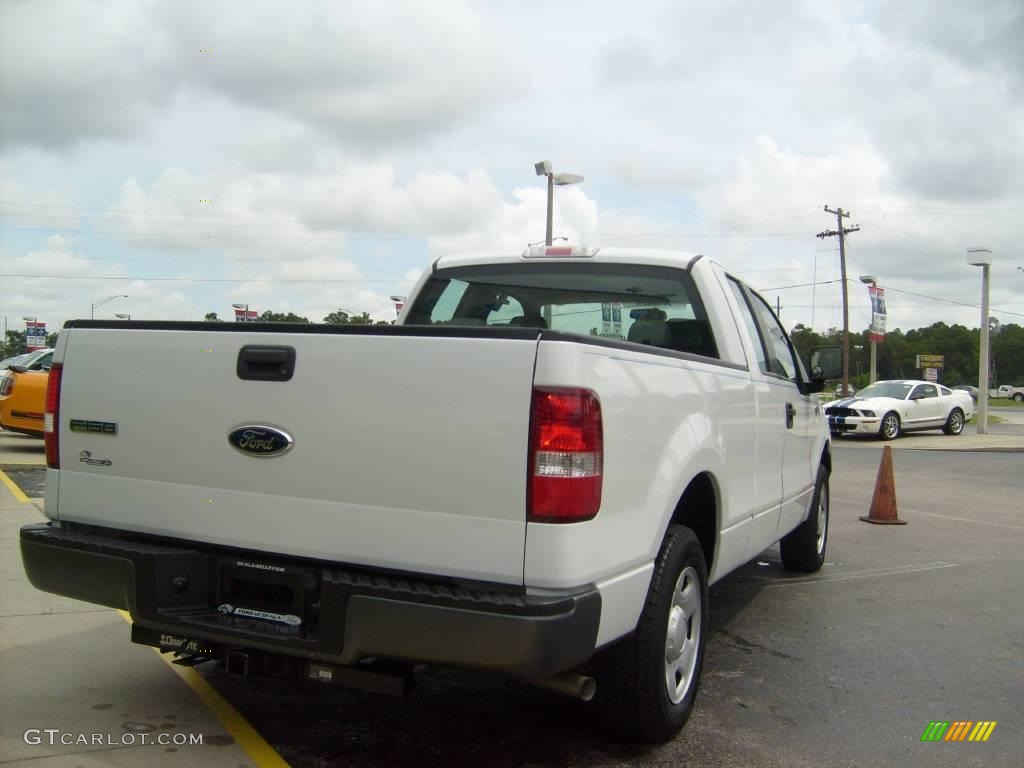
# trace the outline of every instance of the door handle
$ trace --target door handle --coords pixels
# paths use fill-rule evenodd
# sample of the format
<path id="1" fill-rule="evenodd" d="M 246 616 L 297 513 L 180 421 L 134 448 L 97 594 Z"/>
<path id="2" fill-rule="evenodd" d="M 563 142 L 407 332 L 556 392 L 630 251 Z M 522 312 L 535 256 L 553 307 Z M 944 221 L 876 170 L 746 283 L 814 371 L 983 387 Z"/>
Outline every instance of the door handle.
<path id="1" fill-rule="evenodd" d="M 295 367 L 296 352 L 294 348 L 282 346 L 268 346 L 249 345 L 241 347 L 237 359 L 236 372 L 239 378 L 244 380 L 285 382 L 291 380 Z"/>
<path id="2" fill-rule="evenodd" d="M 787 402 L 785 406 L 786 414 L 786 425 L 787 429 L 793 428 L 796 410 L 792 403 Z"/>

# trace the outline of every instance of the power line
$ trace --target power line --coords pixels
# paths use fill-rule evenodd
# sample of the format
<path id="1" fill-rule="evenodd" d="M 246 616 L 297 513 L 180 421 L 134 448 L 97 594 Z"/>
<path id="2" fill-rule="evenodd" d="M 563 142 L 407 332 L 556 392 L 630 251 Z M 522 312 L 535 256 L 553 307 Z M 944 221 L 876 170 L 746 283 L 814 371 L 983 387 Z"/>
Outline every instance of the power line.
<path id="1" fill-rule="evenodd" d="M 761 292 L 782 290 L 794 288 L 808 287 L 813 286 L 831 284 L 840 282 L 840 280 L 829 280 L 825 281 L 821 281 L 783 286 L 761 289 Z"/>

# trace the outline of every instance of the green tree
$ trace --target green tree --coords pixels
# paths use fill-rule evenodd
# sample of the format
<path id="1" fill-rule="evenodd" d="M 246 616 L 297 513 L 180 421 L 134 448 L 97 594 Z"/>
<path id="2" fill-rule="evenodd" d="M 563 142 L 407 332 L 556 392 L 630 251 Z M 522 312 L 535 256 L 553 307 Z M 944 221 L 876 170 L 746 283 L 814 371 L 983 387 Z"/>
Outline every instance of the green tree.
<path id="1" fill-rule="evenodd" d="M 331 313 L 324 317 L 322 322 L 329 324 L 337 324 L 341 325 L 348 324 L 369 325 L 373 323 L 372 319 L 368 313 L 364 312 L 358 315 L 350 314 L 341 308 Z"/>
<path id="2" fill-rule="evenodd" d="M 265 310 L 259 317 L 259 321 L 276 322 L 301 323 L 310 323 L 309 319 L 305 317 L 299 316 L 291 312 L 285 313 L 277 313 L 270 310 Z"/>
<path id="3" fill-rule="evenodd" d="M 7 329 L 3 355 L 4 359 L 5 358 L 23 354 L 26 350 L 26 336 L 24 332 L 13 329 Z"/>
<path id="4" fill-rule="evenodd" d="M 998 377 L 998 383 L 1007 383 L 1013 385 L 1024 385 L 1024 327 L 1016 324 L 1006 324 L 1000 326 L 999 333 L 990 337 L 991 358 L 995 364 Z M 977 375 L 977 360 L 975 360 L 975 379 Z"/>
<path id="5" fill-rule="evenodd" d="M 204 317 L 204 321 L 217 322 L 221 322 L 221 320 L 218 316 L 216 312 L 208 312 Z"/>

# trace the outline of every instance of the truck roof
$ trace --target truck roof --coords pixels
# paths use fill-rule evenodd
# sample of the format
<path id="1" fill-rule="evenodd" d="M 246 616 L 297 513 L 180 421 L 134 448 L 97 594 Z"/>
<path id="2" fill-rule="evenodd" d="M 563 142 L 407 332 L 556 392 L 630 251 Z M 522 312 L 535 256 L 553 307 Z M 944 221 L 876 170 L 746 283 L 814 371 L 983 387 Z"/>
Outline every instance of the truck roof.
<path id="1" fill-rule="evenodd" d="M 479 252 L 445 255 L 435 261 L 434 270 L 462 266 L 525 262 L 549 262 L 572 263 L 582 261 L 590 261 L 604 263 L 628 263 L 689 269 L 695 260 L 700 258 L 701 254 L 663 249 L 601 247 L 590 249 L 597 252 L 587 256 L 549 256 L 527 255 L 527 249 L 517 253 L 509 250 L 501 251 Z M 561 250 L 571 246 L 554 246 L 553 248 Z"/>

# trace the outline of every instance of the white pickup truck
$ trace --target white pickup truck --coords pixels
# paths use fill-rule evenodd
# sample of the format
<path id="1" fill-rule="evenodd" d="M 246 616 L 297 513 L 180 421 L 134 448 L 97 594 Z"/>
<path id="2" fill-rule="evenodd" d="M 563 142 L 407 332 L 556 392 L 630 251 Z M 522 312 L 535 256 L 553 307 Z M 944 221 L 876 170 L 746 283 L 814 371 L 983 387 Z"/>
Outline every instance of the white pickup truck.
<path id="1" fill-rule="evenodd" d="M 1024 402 L 1024 387 L 1020 387 L 1008 385 L 1001 385 L 995 390 L 990 390 L 990 395 L 995 398 L 1011 399 L 1018 402 Z"/>
<path id="2" fill-rule="evenodd" d="M 708 586 L 779 540 L 786 567 L 815 572 L 823 562 L 828 529 L 831 453 L 828 430 L 815 392 L 838 373 L 838 349 L 821 350 L 811 379 L 766 301 L 708 258 L 667 252 L 541 247 L 516 255 L 441 258 L 422 276 L 394 327 L 69 320 L 59 338 L 46 397 L 46 522 L 21 529 L 25 572 L 39 589 L 131 612 L 133 640 L 178 653 L 180 663 L 220 660 L 231 675 L 291 671 L 312 678 L 394 692 L 418 663 L 488 669 L 603 704 L 630 735 L 652 741 L 669 739 L 684 723 L 694 703 L 708 630 Z"/>

